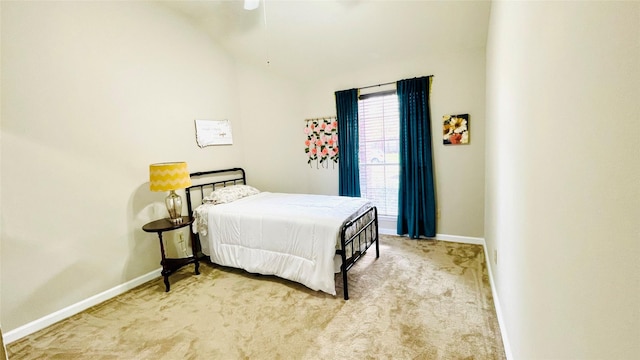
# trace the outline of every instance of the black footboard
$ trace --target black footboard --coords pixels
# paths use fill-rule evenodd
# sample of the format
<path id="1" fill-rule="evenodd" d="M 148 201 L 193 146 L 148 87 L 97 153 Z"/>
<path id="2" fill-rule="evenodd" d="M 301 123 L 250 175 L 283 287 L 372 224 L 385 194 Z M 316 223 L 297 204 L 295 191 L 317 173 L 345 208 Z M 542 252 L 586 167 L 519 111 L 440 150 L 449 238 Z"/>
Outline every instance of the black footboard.
<path id="1" fill-rule="evenodd" d="M 342 227 L 340 241 L 340 249 L 336 250 L 336 254 L 340 255 L 342 260 L 341 270 L 343 278 L 343 285 L 344 299 L 348 301 L 348 289 L 347 272 L 366 252 L 369 247 L 375 243 L 376 247 L 376 258 L 379 258 L 379 241 L 378 224 L 377 209 L 375 206 L 356 217 L 345 222 Z"/>

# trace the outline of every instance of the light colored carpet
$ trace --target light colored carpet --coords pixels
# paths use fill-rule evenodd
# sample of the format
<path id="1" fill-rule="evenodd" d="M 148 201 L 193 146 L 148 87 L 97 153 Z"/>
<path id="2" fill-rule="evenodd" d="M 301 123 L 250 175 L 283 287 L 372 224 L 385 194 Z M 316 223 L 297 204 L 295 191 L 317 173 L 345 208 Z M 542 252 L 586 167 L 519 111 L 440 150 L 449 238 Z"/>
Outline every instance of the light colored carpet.
<path id="1" fill-rule="evenodd" d="M 332 359 L 505 359 L 481 246 L 429 240 L 412 240 L 400 237 L 381 235 L 380 258 L 376 259 L 373 247 L 349 273 L 350 300 L 343 301 L 340 275 L 336 275 L 337 297 L 313 291 L 301 285 L 274 277 L 249 274 L 243 271 L 206 264 L 201 264 L 201 276 L 193 275 L 193 266 L 188 266 L 171 276 L 171 292 L 165 293 L 161 277 L 13 343 L 6 348 L 11 359 Z"/>

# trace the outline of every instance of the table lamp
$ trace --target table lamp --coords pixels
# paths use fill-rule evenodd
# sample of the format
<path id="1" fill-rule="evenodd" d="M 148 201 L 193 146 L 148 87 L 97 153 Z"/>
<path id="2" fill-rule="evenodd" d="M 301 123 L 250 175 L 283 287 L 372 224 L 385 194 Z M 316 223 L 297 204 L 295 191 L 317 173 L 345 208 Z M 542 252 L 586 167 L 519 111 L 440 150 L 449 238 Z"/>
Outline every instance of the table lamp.
<path id="1" fill-rule="evenodd" d="M 161 191 L 169 191 L 169 195 L 166 197 L 165 202 L 169 215 L 168 220 L 174 224 L 180 224 L 182 221 L 182 199 L 174 190 L 187 188 L 192 185 L 186 162 L 168 162 L 166 163 L 158 163 L 149 165 L 150 183 L 150 190 L 158 192 Z"/>

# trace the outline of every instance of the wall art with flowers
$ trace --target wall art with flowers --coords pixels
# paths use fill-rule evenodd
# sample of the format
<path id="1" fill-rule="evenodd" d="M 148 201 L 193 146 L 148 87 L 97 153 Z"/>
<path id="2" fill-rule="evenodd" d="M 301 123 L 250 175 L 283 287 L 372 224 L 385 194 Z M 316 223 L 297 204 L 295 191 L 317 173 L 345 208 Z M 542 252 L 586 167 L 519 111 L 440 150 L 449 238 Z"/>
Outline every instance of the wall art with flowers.
<path id="1" fill-rule="evenodd" d="M 459 115 L 443 115 L 443 144 L 447 145 L 462 144 L 469 144 L 469 114 L 461 114 Z"/>
<path id="2" fill-rule="evenodd" d="M 305 147 L 305 152 L 308 158 L 307 162 L 312 168 L 314 161 L 318 169 L 321 166 L 327 168 L 332 161 L 334 167 L 338 160 L 338 148 L 337 121 L 335 117 L 324 118 L 310 119 L 305 121 L 304 133 L 306 134 Z"/>

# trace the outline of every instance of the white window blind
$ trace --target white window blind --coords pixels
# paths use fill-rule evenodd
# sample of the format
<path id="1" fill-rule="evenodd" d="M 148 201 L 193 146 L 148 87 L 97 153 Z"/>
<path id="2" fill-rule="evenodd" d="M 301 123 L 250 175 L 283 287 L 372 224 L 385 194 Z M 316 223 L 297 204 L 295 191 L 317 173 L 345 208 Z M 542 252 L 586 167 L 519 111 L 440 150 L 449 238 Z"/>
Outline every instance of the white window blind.
<path id="1" fill-rule="evenodd" d="M 372 94 L 361 97 L 358 103 L 359 131 L 359 151 L 361 196 L 367 198 L 373 202 L 381 215 L 397 216 L 398 208 L 399 166 L 399 116 L 397 93 L 393 91 L 376 94 Z"/>

